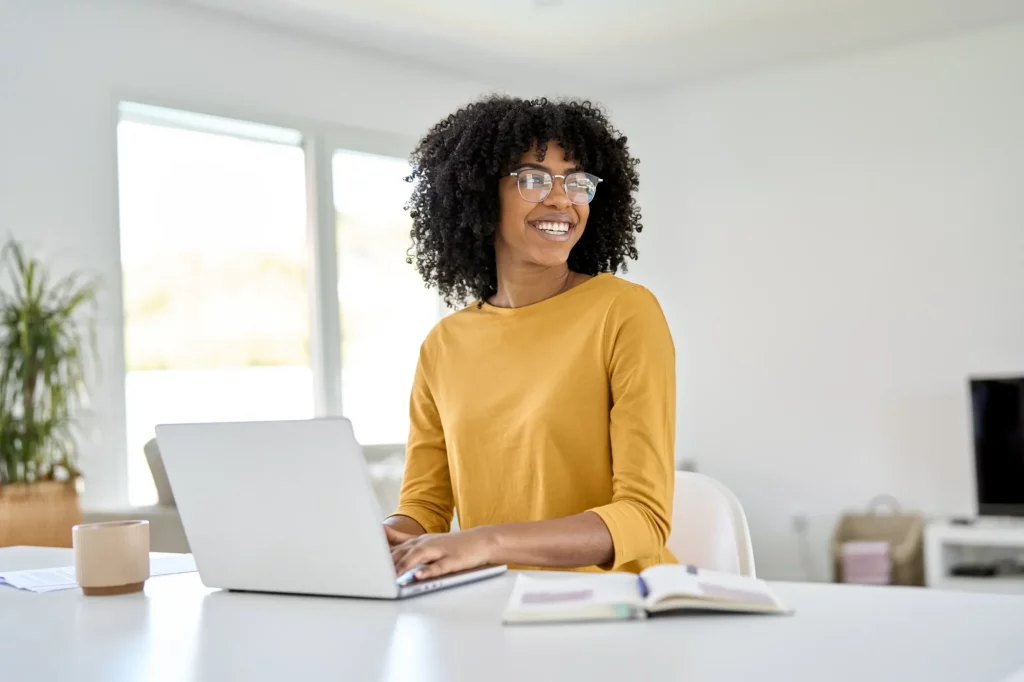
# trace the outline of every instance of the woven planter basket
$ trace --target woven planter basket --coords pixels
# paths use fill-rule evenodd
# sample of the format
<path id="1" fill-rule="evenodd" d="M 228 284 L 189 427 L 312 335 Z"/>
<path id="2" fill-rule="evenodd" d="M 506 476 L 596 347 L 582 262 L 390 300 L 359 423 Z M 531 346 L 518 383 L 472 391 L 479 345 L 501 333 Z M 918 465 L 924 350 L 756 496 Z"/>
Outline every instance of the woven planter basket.
<path id="1" fill-rule="evenodd" d="M 75 482 L 42 481 L 28 484 L 22 483 L 0 485 L 0 547 L 18 545 L 72 547 L 72 526 L 81 523 L 81 511 Z"/>

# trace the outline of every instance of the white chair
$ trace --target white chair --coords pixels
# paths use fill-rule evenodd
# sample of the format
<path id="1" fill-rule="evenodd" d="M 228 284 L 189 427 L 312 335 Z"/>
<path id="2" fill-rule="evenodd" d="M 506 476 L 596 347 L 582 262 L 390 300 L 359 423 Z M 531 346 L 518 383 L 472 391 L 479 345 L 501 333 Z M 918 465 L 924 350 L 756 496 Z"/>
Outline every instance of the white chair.
<path id="1" fill-rule="evenodd" d="M 366 460 L 372 483 L 382 515 L 386 517 L 398 507 L 402 480 L 405 466 L 406 444 L 386 444 L 384 445 L 363 445 L 362 449 Z"/>
<path id="2" fill-rule="evenodd" d="M 747 520 L 738 499 L 728 488 L 713 478 L 698 473 L 677 471 L 675 477 L 672 530 L 666 545 L 681 563 L 716 571 L 755 577 L 754 558 Z"/>
<path id="3" fill-rule="evenodd" d="M 154 438 L 144 445 L 144 451 L 158 495 L 158 504 L 149 506 L 133 507 L 89 509 L 83 510 L 83 522 L 88 523 L 121 521 L 128 520 L 147 520 L 150 524 L 150 549 L 155 552 L 186 553 L 190 551 L 163 464 L 161 454 Z"/>

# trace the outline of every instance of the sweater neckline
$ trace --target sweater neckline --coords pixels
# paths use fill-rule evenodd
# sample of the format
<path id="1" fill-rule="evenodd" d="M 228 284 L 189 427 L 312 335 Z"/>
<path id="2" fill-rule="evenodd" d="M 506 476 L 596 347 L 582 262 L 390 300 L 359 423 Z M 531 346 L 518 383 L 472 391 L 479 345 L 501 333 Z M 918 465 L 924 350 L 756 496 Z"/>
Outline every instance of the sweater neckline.
<path id="1" fill-rule="evenodd" d="M 586 281 L 556 295 L 525 306 L 510 308 L 495 306 L 485 301 L 480 302 L 482 309 L 492 313 L 508 316 L 515 315 L 546 308 L 568 299 L 587 289 L 593 288 L 596 282 L 601 281 L 613 276 L 611 273 L 599 273 Z"/>

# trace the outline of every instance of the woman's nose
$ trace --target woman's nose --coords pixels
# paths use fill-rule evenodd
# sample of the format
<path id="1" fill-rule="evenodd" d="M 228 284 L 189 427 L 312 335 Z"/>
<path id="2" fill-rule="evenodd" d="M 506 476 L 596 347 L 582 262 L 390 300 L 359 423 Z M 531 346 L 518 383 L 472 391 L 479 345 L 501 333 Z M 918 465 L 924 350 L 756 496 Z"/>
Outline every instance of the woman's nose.
<path id="1" fill-rule="evenodd" d="M 565 192 L 564 179 L 557 177 L 553 179 L 553 185 L 550 193 L 543 203 L 546 205 L 556 207 L 563 209 L 573 204 Z"/>

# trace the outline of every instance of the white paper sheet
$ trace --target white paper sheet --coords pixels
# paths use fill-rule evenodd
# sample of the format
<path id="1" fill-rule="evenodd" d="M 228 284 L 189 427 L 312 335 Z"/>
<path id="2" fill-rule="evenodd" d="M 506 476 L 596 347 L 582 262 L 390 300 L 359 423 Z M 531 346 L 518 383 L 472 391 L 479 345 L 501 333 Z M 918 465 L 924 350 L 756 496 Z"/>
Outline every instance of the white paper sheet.
<path id="1" fill-rule="evenodd" d="M 0 585 L 6 585 L 19 589 L 37 593 L 41 593 L 78 588 L 73 566 L 66 567 L 0 572 Z M 193 556 L 188 554 L 154 557 L 150 558 L 150 578 L 197 571 Z"/>

